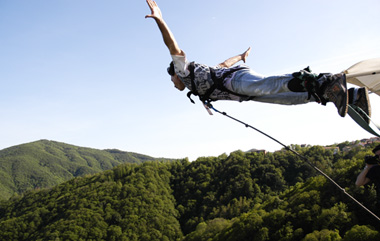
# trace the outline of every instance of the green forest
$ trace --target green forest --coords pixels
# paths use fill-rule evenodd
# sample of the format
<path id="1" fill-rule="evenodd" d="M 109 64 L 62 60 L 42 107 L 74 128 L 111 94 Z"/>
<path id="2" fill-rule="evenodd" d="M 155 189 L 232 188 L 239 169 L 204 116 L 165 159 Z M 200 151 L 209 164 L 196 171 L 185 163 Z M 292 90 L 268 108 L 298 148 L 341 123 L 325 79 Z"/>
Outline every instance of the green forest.
<path id="1" fill-rule="evenodd" d="M 80 147 L 59 142 L 44 140 L 34 142 L 15 146 L 0 151 L 0 199 L 9 199 L 12 195 L 23 193 L 28 190 L 32 190 L 38 188 L 45 188 L 52 187 L 75 177 L 98 173 L 107 170 L 124 163 L 141 163 L 145 161 L 163 160 L 154 158 L 148 156 L 130 152 L 125 152 L 113 149 L 107 150 L 100 150 L 89 148 Z"/>
<path id="2" fill-rule="evenodd" d="M 290 151 L 283 150 L 272 153 L 254 153 L 239 151 L 214 157 L 201 157 L 190 163 L 188 159 L 174 160 L 155 160 L 136 163 L 123 163 L 101 172 L 72 178 L 57 185 L 46 188 L 39 188 L 21 193 L 0 201 L 0 240 L 178 240 L 191 241 L 292 240 L 312 241 L 317 240 L 341 240 L 345 241 L 380 240 L 380 223 L 350 199 L 303 160 Z M 351 195 L 378 214 L 375 204 L 376 194 L 372 184 L 365 187 L 358 187 L 354 185 L 356 177 L 364 166 L 364 156 L 371 153 L 372 147 L 352 149 L 348 152 L 334 152 L 321 146 L 302 147 L 295 145 L 291 147 L 331 177 Z M 341 148 L 349 143 L 336 144 Z"/>

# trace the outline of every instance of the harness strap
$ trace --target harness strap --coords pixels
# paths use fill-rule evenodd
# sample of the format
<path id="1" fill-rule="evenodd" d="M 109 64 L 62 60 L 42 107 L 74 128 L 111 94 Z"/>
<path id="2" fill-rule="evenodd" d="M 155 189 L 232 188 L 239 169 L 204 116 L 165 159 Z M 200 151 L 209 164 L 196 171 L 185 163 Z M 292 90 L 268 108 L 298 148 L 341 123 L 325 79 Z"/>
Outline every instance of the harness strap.
<path id="1" fill-rule="evenodd" d="M 323 76 L 323 74 L 317 75 L 312 73 L 309 67 L 306 68 L 298 72 L 292 74 L 294 78 L 294 79 L 298 79 L 300 81 L 299 86 L 300 89 L 296 90 L 296 92 L 302 92 L 306 90 L 307 93 L 308 91 L 308 100 L 313 96 L 317 102 L 323 104 L 321 105 L 326 105 L 327 101 L 323 96 L 323 90 L 325 89 L 325 85 L 324 84 L 320 85 L 319 81 L 317 80 Z"/>
<path id="2" fill-rule="evenodd" d="M 194 81 L 195 77 L 195 76 L 194 72 L 195 68 L 194 62 L 192 62 L 188 65 L 190 66 L 188 67 L 190 72 L 191 84 L 192 91 L 194 95 L 198 95 L 198 92 Z"/>
<path id="3" fill-rule="evenodd" d="M 373 122 L 369 116 L 359 107 L 352 104 L 349 104 L 348 107 L 348 113 L 351 118 L 364 129 L 370 133 L 376 136 L 380 137 L 380 126 Z M 363 119 L 362 115 L 365 115 L 370 121 L 370 123 L 368 123 Z"/>
<path id="4" fill-rule="evenodd" d="M 191 86 L 192 90 L 187 93 L 187 95 L 191 102 L 194 103 L 194 102 L 191 98 L 191 94 L 198 96 L 202 103 L 214 101 L 217 101 L 215 100 L 210 99 L 210 95 L 217 89 L 221 91 L 241 97 L 246 99 L 247 100 L 251 100 L 255 97 L 252 96 L 242 95 L 234 92 L 226 88 L 223 83 L 225 78 L 236 71 L 243 69 L 244 67 L 232 69 L 223 73 L 221 77 L 216 77 L 215 69 L 214 68 L 210 68 L 210 72 L 211 78 L 214 82 L 212 86 L 207 90 L 205 94 L 201 95 L 198 93 L 194 80 L 195 79 L 194 70 L 195 69 L 194 62 L 191 62 L 189 65 L 190 76 L 191 80 Z"/>

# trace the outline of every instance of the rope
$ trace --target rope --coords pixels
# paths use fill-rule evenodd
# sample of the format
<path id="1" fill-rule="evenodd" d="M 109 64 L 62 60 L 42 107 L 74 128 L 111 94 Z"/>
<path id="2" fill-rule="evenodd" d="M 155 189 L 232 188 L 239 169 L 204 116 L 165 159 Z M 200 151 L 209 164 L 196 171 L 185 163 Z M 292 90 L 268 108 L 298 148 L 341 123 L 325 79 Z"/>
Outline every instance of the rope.
<path id="1" fill-rule="evenodd" d="M 348 193 L 347 193 L 345 189 L 343 188 L 330 177 L 317 167 L 313 164 L 305 157 L 300 154 L 294 150 L 290 148 L 271 136 L 248 124 L 229 115 L 225 112 L 222 112 L 216 109 L 209 102 L 204 105 L 211 109 L 218 113 L 223 115 L 231 119 L 244 125 L 245 125 L 245 127 L 253 129 L 276 142 L 282 146 L 287 150 L 290 151 L 302 159 L 313 168 L 322 175 L 329 181 L 339 189 L 347 196 L 367 212 L 380 222 L 380 218 L 365 206 Z"/>

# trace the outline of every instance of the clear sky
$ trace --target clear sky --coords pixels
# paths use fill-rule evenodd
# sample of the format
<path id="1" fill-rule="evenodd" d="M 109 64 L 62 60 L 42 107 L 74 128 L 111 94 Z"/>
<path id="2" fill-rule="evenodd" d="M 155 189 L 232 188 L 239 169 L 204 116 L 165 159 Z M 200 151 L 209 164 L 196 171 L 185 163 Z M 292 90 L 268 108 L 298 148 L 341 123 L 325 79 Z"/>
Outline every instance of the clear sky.
<path id="1" fill-rule="evenodd" d="M 0 149 L 42 139 L 52 140 L 80 146 L 101 149 L 114 148 L 158 157 L 177 158 L 188 157 L 193 160 L 201 156 L 216 156 L 238 150 L 246 151 L 253 148 L 274 151 L 283 147 L 258 133 L 219 114 L 208 115 L 198 100 L 195 105 L 190 103 L 185 93 L 175 90 L 165 69 L 171 60 L 154 20 L 143 18 L 150 12 L 145 0 L 82 0 L 74 1 L 54 0 L 0 0 Z M 189 59 L 209 65 L 215 65 L 251 46 L 252 50 L 247 62 L 255 71 L 267 75 L 291 73 L 308 66 L 315 72 L 339 72 L 362 60 L 380 57 L 380 0 L 291 0 L 287 1 L 277 0 L 262 1 L 250 0 L 202 0 L 182 1 L 157 0 L 159 5 L 180 46 L 186 53 Z M 214 103 L 214 107 L 248 123 L 274 137 L 286 145 L 299 144 L 326 145 L 372 137 L 353 122 L 349 117 L 341 118 L 332 103 L 322 106 L 315 103 L 293 106 L 286 106 L 253 102 L 236 102 L 220 101 Z M 371 95 L 374 120 L 380 123 L 380 97 Z"/>

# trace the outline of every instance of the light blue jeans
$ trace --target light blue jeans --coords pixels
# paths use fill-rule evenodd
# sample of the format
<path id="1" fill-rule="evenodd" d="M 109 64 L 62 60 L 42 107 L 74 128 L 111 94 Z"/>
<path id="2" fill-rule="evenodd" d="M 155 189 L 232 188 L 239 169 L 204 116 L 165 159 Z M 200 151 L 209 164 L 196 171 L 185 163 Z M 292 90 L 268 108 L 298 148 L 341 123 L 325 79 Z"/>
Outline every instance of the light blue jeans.
<path id="1" fill-rule="evenodd" d="M 315 100 L 313 97 L 309 100 L 307 100 L 308 94 L 307 92 L 291 92 L 288 88 L 288 82 L 294 77 L 290 74 L 266 77 L 256 73 L 252 70 L 242 70 L 235 73 L 234 77 L 231 81 L 231 85 L 230 87 L 233 92 L 249 96 L 255 96 L 254 101 L 269 103 L 288 105 L 304 104 Z"/>

